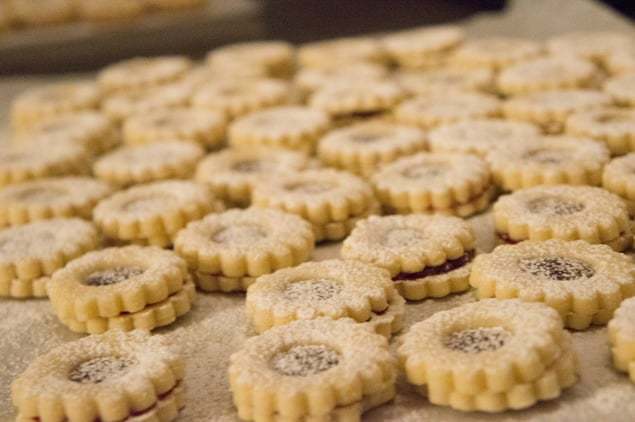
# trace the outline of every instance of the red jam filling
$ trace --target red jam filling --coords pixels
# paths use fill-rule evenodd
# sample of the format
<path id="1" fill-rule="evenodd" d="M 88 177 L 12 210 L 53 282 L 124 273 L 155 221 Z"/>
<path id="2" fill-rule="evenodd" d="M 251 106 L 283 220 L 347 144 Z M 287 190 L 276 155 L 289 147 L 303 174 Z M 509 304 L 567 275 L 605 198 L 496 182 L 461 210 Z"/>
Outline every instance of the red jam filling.
<path id="1" fill-rule="evenodd" d="M 436 266 L 427 267 L 418 272 L 410 273 L 398 273 L 393 279 L 393 281 L 409 281 L 437 275 L 444 274 L 462 267 L 472 261 L 475 255 L 475 251 L 473 250 L 467 252 L 460 257 L 454 259 L 448 260 L 443 264 Z"/>

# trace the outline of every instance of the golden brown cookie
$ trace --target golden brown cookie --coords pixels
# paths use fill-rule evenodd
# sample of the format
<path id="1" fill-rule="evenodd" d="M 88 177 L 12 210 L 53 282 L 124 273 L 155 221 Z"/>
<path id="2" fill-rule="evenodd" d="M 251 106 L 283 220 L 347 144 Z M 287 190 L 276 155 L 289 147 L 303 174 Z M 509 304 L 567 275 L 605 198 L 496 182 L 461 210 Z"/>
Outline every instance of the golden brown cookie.
<path id="1" fill-rule="evenodd" d="M 423 68 L 436 67 L 444 63 L 450 52 L 462 42 L 465 36 L 463 30 L 456 26 L 431 26 L 401 31 L 384 36 L 381 41 L 390 58 L 400 66 L 411 68 Z"/>
<path id="2" fill-rule="evenodd" d="M 107 92 L 141 90 L 150 88 L 154 88 L 160 85 L 177 81 L 180 78 L 191 68 L 192 64 L 190 60 L 183 56 L 161 56 L 152 58 L 134 58 L 110 65 L 98 73 L 97 80 L 101 87 Z"/>
<path id="3" fill-rule="evenodd" d="M 477 91 L 490 91 L 493 87 L 494 77 L 494 73 L 488 69 L 482 68 L 467 69 L 450 67 L 444 67 L 426 70 L 400 70 L 394 74 L 396 82 L 408 93 L 412 95 L 424 95 L 433 93 L 437 93 L 441 94 L 450 92 Z"/>
<path id="4" fill-rule="evenodd" d="M 568 118 L 566 124 L 566 132 L 576 136 L 592 138 L 601 141 L 605 143 L 613 155 L 623 155 L 635 150 L 635 111 L 628 108 L 604 108 L 596 110 L 575 113 Z"/>
<path id="5" fill-rule="evenodd" d="M 298 49 L 297 61 L 300 66 L 310 68 L 337 67 L 353 63 L 366 62 L 384 64 L 387 58 L 378 40 L 370 37 L 359 37 L 355 38 L 341 38 L 332 40 L 322 41 L 301 45 Z"/>
<path id="6" fill-rule="evenodd" d="M 538 42 L 529 39 L 506 37 L 489 37 L 469 40 L 459 47 L 452 55 L 450 62 L 455 65 L 470 68 L 489 68 L 494 70 L 498 70 L 519 62 L 535 58 L 543 53 L 543 46 Z"/>
<path id="7" fill-rule="evenodd" d="M 607 190 L 617 195 L 623 199 L 627 206 L 630 215 L 635 217 L 635 154 L 631 153 L 614 159 L 605 166 L 602 177 L 602 187 Z"/>

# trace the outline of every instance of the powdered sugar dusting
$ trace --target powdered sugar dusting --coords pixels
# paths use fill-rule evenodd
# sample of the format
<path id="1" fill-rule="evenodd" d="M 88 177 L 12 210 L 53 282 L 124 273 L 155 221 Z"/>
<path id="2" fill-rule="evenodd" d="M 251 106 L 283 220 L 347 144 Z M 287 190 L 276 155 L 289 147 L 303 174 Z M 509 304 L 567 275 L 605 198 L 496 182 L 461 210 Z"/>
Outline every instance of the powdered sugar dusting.
<path id="1" fill-rule="evenodd" d="M 486 328 L 469 329 L 451 333 L 445 341 L 445 344 L 448 348 L 466 353 L 479 353 L 485 351 L 493 351 L 498 349 L 504 345 L 506 340 L 511 335 L 508 331 L 501 327 L 490 327 Z"/>
<path id="2" fill-rule="evenodd" d="M 323 345 L 299 345 L 278 354 L 272 360 L 272 367 L 281 374 L 289 376 L 304 376 L 316 374 L 327 370 L 335 366 L 339 363 L 339 355 L 335 350 Z"/>

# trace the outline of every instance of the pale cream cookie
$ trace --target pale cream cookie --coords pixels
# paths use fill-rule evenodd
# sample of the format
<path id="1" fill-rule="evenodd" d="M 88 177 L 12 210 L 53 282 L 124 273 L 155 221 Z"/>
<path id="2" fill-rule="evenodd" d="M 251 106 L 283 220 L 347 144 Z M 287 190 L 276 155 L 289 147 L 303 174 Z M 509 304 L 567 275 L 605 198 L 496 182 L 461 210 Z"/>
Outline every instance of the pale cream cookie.
<path id="1" fill-rule="evenodd" d="M 614 314 L 608 325 L 608 331 L 613 361 L 613 366 L 620 371 L 628 373 L 631 381 L 635 383 L 635 298 L 624 300 Z"/>
<path id="2" fill-rule="evenodd" d="M 303 153 L 287 150 L 282 150 L 259 148 L 246 148 L 242 149 L 226 149 L 216 153 L 210 154 L 199 163 L 196 170 L 195 178 L 198 182 L 203 183 L 211 187 L 216 196 L 231 205 L 246 206 L 251 202 L 251 192 L 256 182 L 277 173 L 303 170 L 309 166 L 309 160 Z"/>
<path id="3" fill-rule="evenodd" d="M 635 47 L 631 47 L 630 49 L 615 51 L 607 56 L 603 63 L 607 71 L 612 75 L 621 75 L 635 72 Z"/>
<path id="4" fill-rule="evenodd" d="M 516 96 L 503 103 L 503 115 L 510 120 L 526 121 L 538 125 L 547 133 L 557 134 L 564 130 L 567 117 L 575 113 L 605 107 L 612 104 L 611 96 L 602 92 L 589 90 L 556 90 L 552 91 L 538 92 Z"/>
<path id="5" fill-rule="evenodd" d="M 29 366 L 11 385 L 11 394 L 13 402 L 19 412 L 19 421 L 37 420 L 44 421 L 134 421 L 138 420 L 168 422 L 174 420 L 179 409 L 184 406 L 182 381 L 185 373 L 184 363 L 180 356 L 162 336 L 151 336 L 145 331 L 136 331 L 128 333 L 114 331 L 103 335 L 86 337 L 62 345 L 35 359 Z M 171 418 L 160 418 L 157 409 L 166 415 L 173 414 Z M 174 409 L 165 409 L 171 405 Z"/>
<path id="6" fill-rule="evenodd" d="M 341 66 L 327 67 L 315 67 L 303 68 L 298 71 L 294 78 L 294 83 L 301 91 L 303 95 L 307 96 L 314 92 L 323 86 L 332 83 L 345 84 L 358 82 L 361 80 L 370 82 L 384 79 L 389 75 L 386 67 L 370 62 L 358 62 L 356 63 L 342 64 Z"/>
<path id="7" fill-rule="evenodd" d="M 257 147 L 270 147 L 296 150 L 309 153 L 314 152 L 317 141 L 330 128 L 330 119 L 328 114 L 322 111 L 302 106 L 276 107 L 252 113 L 233 121 L 228 130 L 228 139 L 230 146 L 244 149 Z"/>
<path id="8" fill-rule="evenodd" d="M 432 152 L 443 152 L 473 154 L 483 158 L 492 151 L 508 144 L 513 144 L 534 138 L 539 135 L 540 129 L 535 125 L 525 122 L 508 121 L 500 119 L 476 119 L 463 121 L 433 129 L 428 136 L 428 143 Z"/>
<path id="9" fill-rule="evenodd" d="M 105 99 L 102 104 L 102 111 L 109 117 L 117 123 L 122 124 L 128 118 L 140 115 L 146 115 L 159 111 L 167 110 L 168 111 L 177 110 L 187 106 L 192 94 L 192 88 L 186 83 L 177 83 L 161 85 L 152 89 L 123 91 L 114 93 Z"/>
<path id="10" fill-rule="evenodd" d="M 361 324 L 377 333 L 389 339 L 393 336 L 392 335 L 401 331 L 404 327 L 404 323 L 406 307 L 406 301 L 396 290 L 388 297 L 388 307 L 383 311 L 372 312 L 369 320 Z"/>
<path id="11" fill-rule="evenodd" d="M 495 184 L 507 191 L 513 191 L 539 185 L 591 185 L 596 186 L 601 184 L 603 167 L 610 161 L 610 154 L 606 146 L 600 142 L 590 139 L 567 136 L 538 136 L 524 142 L 511 143 L 493 150 L 487 154 L 486 159 L 490 166 Z"/>
<path id="12" fill-rule="evenodd" d="M 532 92 L 565 89 L 576 89 L 589 87 L 595 82 L 597 69 L 591 62 L 572 57 L 551 57 L 539 58 L 519 63 L 506 68 L 499 74 L 497 82 L 498 91 L 506 95 L 526 94 Z"/>
<path id="13" fill-rule="evenodd" d="M 458 92 L 450 94 L 439 92 L 432 93 L 416 97 L 400 104 L 394 111 L 395 118 L 398 122 L 412 125 L 427 129 L 454 123 L 459 121 L 483 118 L 497 117 L 501 111 L 501 101 L 492 95 L 473 92 Z"/>
<path id="14" fill-rule="evenodd" d="M 533 240 L 542 241 L 550 239 L 573 240 L 581 239 L 593 244 L 602 243 L 607 244 L 617 251 L 623 251 L 632 244 L 632 237 L 627 209 L 625 204 L 618 196 L 598 187 L 558 185 L 559 186 L 541 186 L 520 190 L 500 198 L 493 206 L 496 231 L 501 239 L 508 243 L 516 243 L 525 240 Z"/>
<path id="15" fill-rule="evenodd" d="M 142 90 L 150 88 L 154 88 L 160 85 L 175 82 L 186 74 L 192 65 L 191 61 L 187 58 L 183 56 L 161 56 L 150 58 L 136 58 L 127 60 L 113 64 L 103 69 L 97 76 L 97 80 L 103 90 L 108 92 L 119 91 L 129 92 L 136 90 Z M 90 3 L 102 3 L 94 1 Z"/>
<path id="16" fill-rule="evenodd" d="M 477 256 L 473 263 L 470 278 L 470 285 L 476 288 L 479 298 L 493 298 L 504 299 L 517 298 L 530 302 L 542 302 L 557 310 L 567 327 L 579 330 L 587 329 L 592 324 L 605 325 L 624 299 L 635 295 L 635 266 L 630 258 L 613 250 L 606 245 L 592 245 L 581 240 L 575 241 L 566 241 L 553 239 L 545 241 L 527 241 L 512 245 L 503 245 L 498 247 L 491 253 Z"/>
<path id="17" fill-rule="evenodd" d="M 529 407 L 540 400 L 557 398 L 563 389 L 576 383 L 577 361 L 568 335 L 564 332 L 562 322 L 557 312 L 543 304 L 522 302 L 518 300 L 497 300 L 489 299 L 436 313 L 431 317 L 414 325 L 402 339 L 398 353 L 409 383 L 426 388 L 423 392 L 433 404 L 450 406 L 458 410 L 479 410 L 492 412 Z"/>
<path id="18" fill-rule="evenodd" d="M 346 238 L 354 228 L 358 222 L 370 216 L 382 214 L 382 208 L 380 203 L 376 200 L 372 200 L 363 213 L 353 217 L 351 217 L 343 221 L 336 221 L 323 224 L 311 223 L 316 242 L 340 241 Z"/>
<path id="19" fill-rule="evenodd" d="M 618 105 L 629 107 L 635 106 L 635 75 L 631 74 L 627 74 L 625 75 L 619 76 L 608 79 L 603 86 L 604 91 L 613 98 Z"/>
<path id="20" fill-rule="evenodd" d="M 558 57 L 574 56 L 593 61 L 599 64 L 604 64 L 608 56 L 614 53 L 626 50 L 631 49 L 635 46 L 635 42 L 630 34 L 622 33 L 615 31 L 578 31 L 562 34 L 554 37 L 547 41 L 547 47 L 550 53 Z"/>
<path id="21" fill-rule="evenodd" d="M 604 142 L 607 146 L 613 155 L 623 155 L 635 150 L 635 110 L 627 108 L 601 108 L 603 109 L 594 110 L 572 114 L 567 120 L 566 125 L 567 132 L 575 136 L 588 137 Z"/>
<path id="22" fill-rule="evenodd" d="M 397 289 L 403 297 L 409 300 L 421 300 L 428 297 L 441 297 L 468 289 L 469 266 L 474 256 L 475 237 L 468 223 L 456 217 L 417 215 L 402 216 L 373 217 L 360 221 L 347 239 L 343 243 L 341 254 L 343 258 L 362 261 L 388 270 Z"/>
<path id="23" fill-rule="evenodd" d="M 489 91 L 493 88 L 494 74 L 491 70 L 484 68 L 465 69 L 450 67 L 441 67 L 443 68 L 424 70 L 403 70 L 399 71 L 394 74 L 395 81 L 410 95 L 445 94 L 449 92 L 457 93 L 468 91 Z"/>
<path id="24" fill-rule="evenodd" d="M 253 41 L 226 45 L 211 51 L 207 56 L 207 62 L 211 67 L 240 66 L 252 68 L 262 68 L 267 75 L 274 78 L 278 77 L 283 78 L 290 76 L 293 72 L 294 68 L 294 49 L 292 45 L 284 41 Z"/>
<path id="25" fill-rule="evenodd" d="M 390 58 L 400 66 L 410 68 L 423 68 L 436 67 L 443 64 L 452 50 L 458 46 L 463 40 L 465 36 L 464 32 L 459 26 L 431 26 L 406 30 L 390 34 L 385 36 L 381 39 L 382 43 Z"/>
<path id="26" fill-rule="evenodd" d="M 201 220 L 191 223 L 177 235 L 174 244 L 175 251 L 187 261 L 189 268 L 202 278 L 203 283 L 197 283 L 199 288 L 208 291 L 222 290 L 227 292 L 231 279 L 235 279 L 231 290 L 245 290 L 256 277 L 272 273 L 282 268 L 295 266 L 308 260 L 313 250 L 315 241 L 310 224 L 299 217 L 295 215 L 272 209 L 249 208 L 245 210 L 234 209 L 223 213 L 210 215 Z"/>
<path id="27" fill-rule="evenodd" d="M 388 299 L 395 290 L 388 271 L 368 264 L 356 261 L 328 260 L 317 262 L 308 262 L 292 268 L 281 269 L 272 274 L 261 276 L 247 289 L 246 304 L 247 315 L 256 331 L 260 333 L 279 325 L 285 325 L 295 320 L 313 319 L 326 316 L 332 319 L 351 318 L 358 322 L 367 322 L 371 317 L 371 313 L 385 311 L 388 307 Z"/>
<path id="28" fill-rule="evenodd" d="M 123 147 L 115 150 L 110 153 L 99 158 L 93 166 L 94 173 L 98 178 L 114 185 L 124 187 L 132 185 L 168 179 L 183 179 L 190 178 L 194 173 L 197 164 L 203 157 L 205 153 L 201 147 L 195 144 L 177 141 L 171 142 L 166 141 L 158 143 Z"/>
<path id="29" fill-rule="evenodd" d="M 291 94 L 289 84 L 281 80 L 269 79 L 251 79 L 245 80 L 225 79 L 211 81 L 199 87 L 190 101 L 195 108 L 205 109 L 220 112 L 230 120 L 261 109 L 281 105 L 289 102 Z"/>
<path id="30" fill-rule="evenodd" d="M 6 229 L 0 231 L 0 297 L 26 298 L 35 297 L 46 297 L 47 293 L 46 289 L 48 281 L 54 272 L 63 267 L 66 263 L 91 250 L 96 249 L 99 245 L 99 237 L 96 229 L 91 223 L 76 219 L 55 219 Z"/>
<path id="31" fill-rule="evenodd" d="M 179 80 L 181 83 L 190 84 L 195 90 L 211 81 L 222 80 L 228 79 L 241 81 L 255 79 L 262 79 L 267 78 L 267 74 L 265 70 L 261 68 L 241 66 L 240 64 L 225 63 L 221 65 L 212 66 L 208 65 L 200 65 L 192 68 Z"/>
<path id="32" fill-rule="evenodd" d="M 459 47 L 452 55 L 450 62 L 455 65 L 470 68 L 486 68 L 498 70 L 517 63 L 535 58 L 543 54 L 544 49 L 541 43 L 529 39 L 506 37 L 491 37 L 469 40 Z"/>
<path id="33" fill-rule="evenodd" d="M 167 180 L 134 186 L 119 192 L 99 202 L 93 213 L 93 218 L 95 222 L 105 235 L 114 239 L 127 241 L 138 240 L 168 240 L 191 221 L 197 220 L 212 212 L 222 210 L 222 206 L 207 186 L 191 181 Z"/>
<path id="34" fill-rule="evenodd" d="M 62 82 L 33 88 L 18 95 L 11 104 L 10 117 L 11 127 L 18 132 L 24 132 L 29 130 L 39 123 L 51 118 L 83 111 L 96 109 L 101 99 L 101 93 L 98 86 L 92 82 Z"/>
<path id="35" fill-rule="evenodd" d="M 4 188 L 0 190 L 0 227 L 9 226 L 16 226 L 40 220 L 67 217 L 79 217 L 90 220 L 93 209 L 98 201 L 112 194 L 112 187 L 106 183 L 87 177 L 61 177 L 59 178 L 47 178 L 15 184 Z"/>
<path id="36" fill-rule="evenodd" d="M 386 339 L 348 320 L 336 321 L 323 318 L 315 320 L 294 322 L 284 327 L 274 328 L 261 335 L 248 339 L 242 348 L 230 357 L 229 381 L 238 415 L 242 420 L 265 421 L 294 421 L 298 420 L 315 421 L 335 420 L 345 422 L 360 421 L 362 412 L 392 400 L 395 394 L 394 386 L 397 374 L 397 362 L 390 352 Z"/>
<path id="37" fill-rule="evenodd" d="M 213 149 L 221 146 L 224 140 L 227 123 L 223 114 L 209 110 L 200 110 L 188 108 L 173 108 L 165 110 L 157 110 L 127 118 L 124 122 L 122 130 L 124 142 L 129 145 L 138 144 L 147 144 L 162 141 L 182 140 L 199 144 L 204 147 Z"/>
<path id="38" fill-rule="evenodd" d="M 337 67 L 355 63 L 365 62 L 385 64 L 387 58 L 381 45 L 377 39 L 369 37 L 359 37 L 355 38 L 342 38 L 305 44 L 299 47 L 297 57 L 298 63 L 301 67 L 312 68 Z"/>
<path id="39" fill-rule="evenodd" d="M 367 177 L 377 171 L 381 166 L 394 161 L 402 157 L 410 155 L 423 150 L 427 148 L 426 134 L 420 129 L 379 120 L 369 120 L 331 131 L 319 141 L 317 155 L 322 162 L 329 166 L 349 171 Z"/>
<path id="40" fill-rule="evenodd" d="M 78 16 L 83 20 L 94 22 L 121 21 L 125 21 L 134 19 L 142 15 L 146 10 L 147 0 L 110 0 L 106 1 L 84 0 L 75 0 Z"/>
<path id="41" fill-rule="evenodd" d="M 627 206 L 630 215 L 635 217 L 635 154 L 631 153 L 622 157 L 615 158 L 604 167 L 602 178 L 602 187 L 607 190 L 617 195 L 623 199 Z"/>
<path id="42" fill-rule="evenodd" d="M 445 211 L 450 213 L 463 205 L 472 203 L 487 192 L 491 184 L 491 176 L 487 164 L 481 159 L 472 155 L 447 153 L 419 153 L 409 157 L 402 158 L 386 166 L 372 176 L 371 180 L 378 198 L 382 205 L 390 207 L 400 213 L 409 212 L 426 212 Z"/>
<path id="43" fill-rule="evenodd" d="M 73 0 L 6 0 L 12 12 L 13 19 L 20 23 L 31 26 L 35 26 L 59 24 L 67 22 L 73 19 L 75 13 Z"/>

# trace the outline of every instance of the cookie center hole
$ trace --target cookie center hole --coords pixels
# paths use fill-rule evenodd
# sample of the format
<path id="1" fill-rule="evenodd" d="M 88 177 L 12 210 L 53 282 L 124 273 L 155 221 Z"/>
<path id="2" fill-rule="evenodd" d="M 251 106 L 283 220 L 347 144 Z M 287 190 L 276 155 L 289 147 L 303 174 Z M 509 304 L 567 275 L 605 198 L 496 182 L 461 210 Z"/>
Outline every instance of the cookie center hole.
<path id="1" fill-rule="evenodd" d="M 336 296 L 341 290 L 341 285 L 333 280 L 321 279 L 315 280 L 304 280 L 293 283 L 287 286 L 284 292 L 284 297 L 289 301 L 295 302 L 314 303 L 328 300 Z"/>
<path id="2" fill-rule="evenodd" d="M 105 286 L 119 283 L 141 274 L 145 271 L 143 269 L 132 267 L 117 267 L 106 270 L 96 271 L 88 275 L 84 281 L 84 284 L 92 286 Z"/>
<path id="3" fill-rule="evenodd" d="M 445 346 L 449 349 L 466 353 L 478 353 L 488 351 L 494 351 L 502 347 L 510 336 L 510 333 L 505 329 L 501 327 L 482 327 L 480 328 L 463 330 L 452 333 L 445 339 Z"/>
<path id="4" fill-rule="evenodd" d="M 566 159 L 566 155 L 565 151 L 550 149 L 538 149 L 532 150 L 524 154 L 524 158 L 537 162 L 545 164 L 556 164 L 560 163 Z"/>
<path id="5" fill-rule="evenodd" d="M 340 356 L 338 352 L 327 346 L 323 345 L 302 345 L 295 346 L 286 351 L 276 354 L 273 358 L 271 363 L 274 370 L 286 376 L 307 376 L 320 373 L 338 365 Z"/>
<path id="6" fill-rule="evenodd" d="M 546 197 L 537 198 L 528 202 L 527 207 L 531 213 L 537 214 L 558 215 L 570 215 L 581 211 L 585 208 L 584 204 L 563 198 L 562 198 L 548 196 Z"/>
<path id="7" fill-rule="evenodd" d="M 552 280 L 563 281 L 592 277 L 595 273 L 594 269 L 589 265 L 579 260 L 561 257 L 554 257 L 530 258 L 520 260 L 519 265 L 521 270 L 532 275 L 545 278 Z"/>
<path id="8" fill-rule="evenodd" d="M 385 245 L 391 248 L 398 248 L 411 246 L 415 245 L 419 243 L 424 239 L 424 235 L 422 231 L 418 229 L 410 228 L 395 228 L 386 233 L 383 242 Z"/>
<path id="9" fill-rule="evenodd" d="M 434 178 L 443 177 L 449 169 L 448 165 L 444 163 L 423 163 L 415 165 L 403 170 L 402 175 L 407 178 L 412 179 L 419 179 Z"/>
<path id="10" fill-rule="evenodd" d="M 231 245 L 246 245 L 251 244 L 255 241 L 265 238 L 267 234 L 262 228 L 254 224 L 239 224 L 229 227 L 223 228 L 212 237 L 212 240 L 217 243 L 221 243 Z"/>
<path id="11" fill-rule="evenodd" d="M 123 210 L 127 212 L 145 212 L 158 209 L 164 207 L 166 203 L 171 203 L 170 198 L 164 195 L 149 195 L 142 197 L 133 199 L 125 203 L 122 207 Z"/>
<path id="12" fill-rule="evenodd" d="M 261 162 L 257 160 L 244 160 L 246 161 L 241 161 L 233 165 L 232 169 L 239 172 L 248 173 L 252 173 L 257 172 L 262 170 Z"/>
<path id="13" fill-rule="evenodd" d="M 315 194 L 327 192 L 335 187 L 334 183 L 324 182 L 310 181 L 312 182 L 297 182 L 286 185 L 285 189 L 292 192 L 310 194 Z"/>
<path id="14" fill-rule="evenodd" d="M 82 384 L 98 384 L 108 379 L 122 375 L 128 368 L 135 363 L 132 359 L 110 356 L 106 356 L 88 360 L 78 365 L 69 373 L 69 380 Z"/>
<path id="15" fill-rule="evenodd" d="M 32 188 L 25 189 L 16 194 L 17 198 L 24 201 L 35 202 L 42 202 L 44 203 L 52 201 L 57 198 L 58 198 L 67 194 L 66 190 L 55 188 L 50 188 L 34 187 Z"/>

